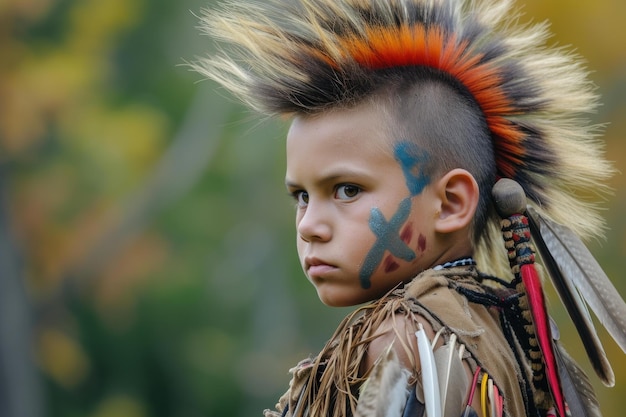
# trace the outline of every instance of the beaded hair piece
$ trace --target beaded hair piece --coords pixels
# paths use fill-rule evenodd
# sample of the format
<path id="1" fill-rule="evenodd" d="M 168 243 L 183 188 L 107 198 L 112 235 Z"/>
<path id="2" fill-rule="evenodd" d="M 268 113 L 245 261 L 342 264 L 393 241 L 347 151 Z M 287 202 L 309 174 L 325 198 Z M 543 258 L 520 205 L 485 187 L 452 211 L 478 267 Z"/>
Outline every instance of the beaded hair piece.
<path id="1" fill-rule="evenodd" d="M 598 236 L 604 227 L 593 200 L 596 193 L 606 191 L 605 181 L 613 172 L 597 139 L 598 129 L 585 119 L 597 106 L 594 89 L 578 57 L 561 48 L 549 48 L 544 45 L 549 35 L 546 24 L 520 25 L 509 0 L 271 0 L 238 1 L 228 0 L 217 9 L 204 11 L 201 17 L 201 28 L 219 42 L 217 52 L 192 64 L 194 69 L 219 83 L 254 109 L 269 115 L 290 116 L 323 112 L 333 108 L 354 105 L 375 92 L 384 71 L 399 67 L 428 67 L 447 73 L 465 87 L 479 105 L 486 119 L 493 142 L 498 176 L 515 180 L 522 186 L 531 203 L 542 216 L 568 226 L 583 238 Z M 485 231 L 477 251 L 477 258 L 495 259 L 503 257 L 500 242 L 499 222 L 495 221 Z"/>

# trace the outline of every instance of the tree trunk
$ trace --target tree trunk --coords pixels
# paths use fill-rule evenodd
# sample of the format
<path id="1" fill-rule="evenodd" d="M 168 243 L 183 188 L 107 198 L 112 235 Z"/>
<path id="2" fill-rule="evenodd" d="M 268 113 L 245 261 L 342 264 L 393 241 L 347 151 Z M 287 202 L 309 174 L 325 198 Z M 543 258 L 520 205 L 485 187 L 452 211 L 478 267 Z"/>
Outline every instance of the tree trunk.
<path id="1" fill-rule="evenodd" d="M 43 417 L 43 401 L 39 376 L 33 360 L 33 333 L 31 301 L 26 292 L 22 270 L 22 261 L 14 241 L 7 206 L 6 173 L 0 172 L 0 417 Z"/>

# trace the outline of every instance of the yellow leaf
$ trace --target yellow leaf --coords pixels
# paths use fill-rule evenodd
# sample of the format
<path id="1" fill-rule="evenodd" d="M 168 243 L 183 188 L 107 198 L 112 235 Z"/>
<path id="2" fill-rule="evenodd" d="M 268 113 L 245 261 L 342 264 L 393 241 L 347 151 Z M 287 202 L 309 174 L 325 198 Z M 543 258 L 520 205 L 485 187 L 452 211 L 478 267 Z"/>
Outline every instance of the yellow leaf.
<path id="1" fill-rule="evenodd" d="M 38 338 L 37 350 L 39 363 L 42 370 L 46 374 L 60 385 L 66 388 L 71 388 L 76 386 L 86 377 L 89 372 L 90 366 L 88 358 L 80 345 L 74 340 L 61 331 L 51 328 L 46 328 L 41 331 Z"/>

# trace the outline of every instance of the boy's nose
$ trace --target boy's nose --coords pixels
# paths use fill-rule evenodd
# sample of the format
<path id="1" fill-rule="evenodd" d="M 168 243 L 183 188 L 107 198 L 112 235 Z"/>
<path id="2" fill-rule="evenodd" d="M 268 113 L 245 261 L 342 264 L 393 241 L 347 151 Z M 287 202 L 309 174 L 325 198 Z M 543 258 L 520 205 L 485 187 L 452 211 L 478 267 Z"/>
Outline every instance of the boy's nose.
<path id="1" fill-rule="evenodd" d="M 299 220 L 297 226 L 297 231 L 300 238 L 307 242 L 314 241 L 328 241 L 331 237 L 331 227 L 328 221 L 328 216 L 324 216 L 324 211 L 316 206 L 309 204 L 303 216 Z"/>

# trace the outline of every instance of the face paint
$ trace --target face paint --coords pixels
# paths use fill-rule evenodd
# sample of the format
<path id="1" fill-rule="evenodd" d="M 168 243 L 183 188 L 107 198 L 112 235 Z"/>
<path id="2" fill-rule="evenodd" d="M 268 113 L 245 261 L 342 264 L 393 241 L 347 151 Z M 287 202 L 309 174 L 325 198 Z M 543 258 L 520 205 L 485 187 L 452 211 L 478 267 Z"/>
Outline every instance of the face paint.
<path id="1" fill-rule="evenodd" d="M 421 233 L 418 238 L 418 246 L 417 248 L 419 252 L 424 252 L 426 249 L 426 239 Z"/>
<path id="2" fill-rule="evenodd" d="M 409 216 L 412 204 L 410 198 L 406 198 L 401 202 L 397 211 L 388 222 L 378 208 L 372 208 L 369 223 L 371 231 L 376 235 L 377 240 L 367 255 L 365 259 L 359 275 L 362 288 L 366 289 L 370 287 L 371 283 L 370 279 L 383 258 L 385 251 L 389 251 L 393 256 L 406 261 L 410 261 L 416 258 L 416 253 L 400 238 L 400 229 Z"/>
<path id="3" fill-rule="evenodd" d="M 409 223 L 405 225 L 400 234 L 400 236 L 401 240 L 408 244 L 411 242 L 413 235 L 413 222 L 409 222 Z"/>
<path id="4" fill-rule="evenodd" d="M 406 184 L 412 196 L 420 194 L 424 188 L 430 181 L 430 177 L 423 172 L 423 167 L 429 161 L 428 153 L 422 149 L 416 144 L 412 142 L 404 141 L 396 144 L 394 148 L 394 156 L 401 166 L 406 180 Z"/>
<path id="5" fill-rule="evenodd" d="M 384 271 L 385 273 L 389 273 L 393 272 L 399 268 L 400 266 L 395 260 L 395 259 L 392 255 L 389 255 L 384 259 L 383 263 L 384 267 Z"/>

